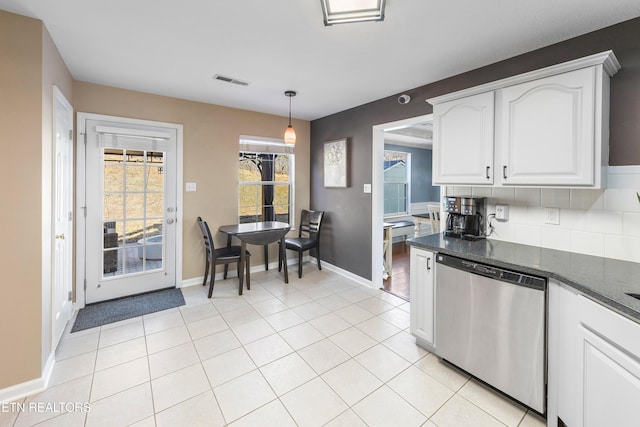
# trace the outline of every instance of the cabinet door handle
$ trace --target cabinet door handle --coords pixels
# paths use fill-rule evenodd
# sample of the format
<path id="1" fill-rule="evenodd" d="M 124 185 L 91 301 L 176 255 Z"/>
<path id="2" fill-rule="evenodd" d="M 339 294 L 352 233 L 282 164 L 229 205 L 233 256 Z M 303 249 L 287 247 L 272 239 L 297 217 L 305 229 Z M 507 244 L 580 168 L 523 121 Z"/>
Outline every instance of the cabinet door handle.
<path id="1" fill-rule="evenodd" d="M 490 166 L 486 166 L 486 179 L 490 179 L 489 173 L 490 169 Z"/>
<path id="2" fill-rule="evenodd" d="M 507 173 L 506 175 L 507 168 L 506 164 L 504 167 L 503 165 L 503 178 L 506 179 L 507 179 Z"/>
<path id="3" fill-rule="evenodd" d="M 431 268 L 430 265 L 430 262 L 431 258 L 427 258 L 426 265 L 427 270 L 428 272 Z"/>

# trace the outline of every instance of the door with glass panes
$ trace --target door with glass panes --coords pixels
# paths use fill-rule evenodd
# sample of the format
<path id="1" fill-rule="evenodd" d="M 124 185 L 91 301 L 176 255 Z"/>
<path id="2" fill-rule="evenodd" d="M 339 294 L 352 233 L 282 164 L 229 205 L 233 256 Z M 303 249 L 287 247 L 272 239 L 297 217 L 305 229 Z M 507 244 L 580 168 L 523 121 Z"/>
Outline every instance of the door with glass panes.
<path id="1" fill-rule="evenodd" d="M 175 287 L 177 195 L 176 174 L 176 129 L 151 126 L 143 126 L 108 121 L 86 120 L 86 289 L 85 298 L 87 304 L 171 287 Z"/>

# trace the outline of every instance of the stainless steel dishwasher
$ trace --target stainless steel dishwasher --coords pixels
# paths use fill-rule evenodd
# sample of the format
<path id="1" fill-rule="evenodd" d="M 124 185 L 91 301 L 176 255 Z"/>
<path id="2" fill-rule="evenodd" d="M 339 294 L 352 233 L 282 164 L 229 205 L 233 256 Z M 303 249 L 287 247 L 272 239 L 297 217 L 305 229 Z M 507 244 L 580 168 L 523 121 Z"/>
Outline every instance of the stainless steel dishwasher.
<path id="1" fill-rule="evenodd" d="M 545 346 L 546 340 L 545 315 L 545 301 L 546 279 L 478 263 L 437 253 L 435 270 L 436 316 L 436 354 L 446 360 L 540 413 L 544 413 L 546 408 L 546 369 Z"/>

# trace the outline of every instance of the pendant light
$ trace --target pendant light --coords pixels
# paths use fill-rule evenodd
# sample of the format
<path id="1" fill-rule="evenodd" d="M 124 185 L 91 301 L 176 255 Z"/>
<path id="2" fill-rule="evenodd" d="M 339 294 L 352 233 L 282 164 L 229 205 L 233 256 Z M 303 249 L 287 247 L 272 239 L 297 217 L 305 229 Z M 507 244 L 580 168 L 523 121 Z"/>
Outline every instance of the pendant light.
<path id="1" fill-rule="evenodd" d="M 295 145 L 296 141 L 296 136 L 295 131 L 291 123 L 291 98 L 297 95 L 295 91 L 288 90 L 284 92 L 285 96 L 289 97 L 289 123 L 284 135 L 285 144 L 291 145 Z"/>

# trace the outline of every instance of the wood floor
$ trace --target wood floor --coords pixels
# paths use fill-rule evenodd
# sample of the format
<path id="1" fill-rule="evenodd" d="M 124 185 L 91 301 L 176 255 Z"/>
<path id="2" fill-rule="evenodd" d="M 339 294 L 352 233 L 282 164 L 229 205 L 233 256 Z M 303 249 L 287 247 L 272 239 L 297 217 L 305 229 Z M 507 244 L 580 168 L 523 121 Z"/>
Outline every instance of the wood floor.
<path id="1" fill-rule="evenodd" d="M 383 281 L 383 287 L 382 289 L 392 294 L 409 301 L 409 277 L 410 255 L 409 246 L 404 242 L 397 242 L 392 245 L 392 274 L 388 279 Z"/>

